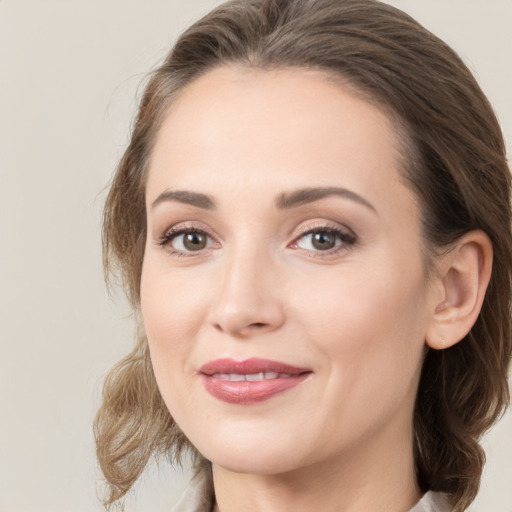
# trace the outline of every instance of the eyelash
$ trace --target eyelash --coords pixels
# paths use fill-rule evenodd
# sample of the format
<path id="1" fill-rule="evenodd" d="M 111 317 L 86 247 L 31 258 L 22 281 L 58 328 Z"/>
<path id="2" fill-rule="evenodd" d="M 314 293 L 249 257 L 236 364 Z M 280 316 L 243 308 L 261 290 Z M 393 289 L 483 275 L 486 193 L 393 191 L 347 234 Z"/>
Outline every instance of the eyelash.
<path id="1" fill-rule="evenodd" d="M 336 255 L 341 252 L 346 251 L 357 243 L 357 237 L 351 232 L 330 226 L 323 225 L 307 226 L 304 231 L 296 237 L 292 243 L 293 249 L 300 249 L 296 246 L 300 240 L 314 233 L 326 233 L 334 235 L 342 242 L 330 249 L 324 251 L 318 250 L 309 250 L 303 249 L 306 253 L 314 257 L 323 258 Z M 166 231 L 160 238 L 158 242 L 159 246 L 168 248 L 171 255 L 181 258 L 188 258 L 198 256 L 204 250 L 192 251 L 184 251 L 178 250 L 172 247 L 171 242 L 176 238 L 182 235 L 191 234 L 199 234 L 210 239 L 214 239 L 204 230 L 197 227 L 189 226 L 191 227 L 174 227 Z"/>

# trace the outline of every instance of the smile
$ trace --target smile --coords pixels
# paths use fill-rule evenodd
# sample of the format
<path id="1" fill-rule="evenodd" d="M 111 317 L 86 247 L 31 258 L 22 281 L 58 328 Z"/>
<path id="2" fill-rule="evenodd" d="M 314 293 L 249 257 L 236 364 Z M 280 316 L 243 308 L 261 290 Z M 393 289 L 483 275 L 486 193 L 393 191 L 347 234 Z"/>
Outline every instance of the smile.
<path id="1" fill-rule="evenodd" d="M 267 400 L 278 394 L 293 388 L 312 374 L 311 370 L 265 359 L 252 358 L 244 361 L 237 361 L 230 359 L 219 359 L 202 366 L 199 371 L 202 382 L 207 392 L 215 398 L 226 403 L 241 405 L 249 405 Z"/>
<path id="2" fill-rule="evenodd" d="M 239 374 L 235 373 L 229 374 L 214 374 L 210 377 L 217 378 L 223 380 L 227 380 L 232 382 L 249 381 L 258 381 L 275 379 L 280 378 L 287 378 L 292 376 L 290 374 L 271 372 L 258 372 L 260 373 L 248 374 Z"/>

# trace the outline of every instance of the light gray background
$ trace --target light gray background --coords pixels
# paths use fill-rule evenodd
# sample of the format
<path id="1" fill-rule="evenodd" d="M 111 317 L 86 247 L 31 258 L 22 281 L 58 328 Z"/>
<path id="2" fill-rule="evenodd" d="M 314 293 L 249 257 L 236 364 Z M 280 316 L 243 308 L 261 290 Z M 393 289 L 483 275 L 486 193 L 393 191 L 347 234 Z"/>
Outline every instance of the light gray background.
<path id="1" fill-rule="evenodd" d="M 109 367 L 130 349 L 132 337 L 128 309 L 121 299 L 115 304 L 107 297 L 102 279 L 99 229 L 104 187 L 126 143 L 129 125 L 135 109 L 137 88 L 145 73 L 163 57 L 176 35 L 205 11 L 220 3 L 216 0 L 0 0 L 0 336 L 0 512 L 77 512 L 102 510 L 96 498 L 100 475 L 95 463 L 91 424 L 99 399 L 102 379 Z M 397 0 L 390 2 L 406 10 L 456 48 L 476 75 L 495 107 L 512 151 L 512 0 Z M 484 441 L 489 456 L 480 495 L 472 510 L 476 512 L 512 512 L 512 416 L 509 412 Z M 126 511 L 167 511 L 186 482 L 187 475 L 163 466 L 160 472 L 149 470 L 128 500 Z"/>

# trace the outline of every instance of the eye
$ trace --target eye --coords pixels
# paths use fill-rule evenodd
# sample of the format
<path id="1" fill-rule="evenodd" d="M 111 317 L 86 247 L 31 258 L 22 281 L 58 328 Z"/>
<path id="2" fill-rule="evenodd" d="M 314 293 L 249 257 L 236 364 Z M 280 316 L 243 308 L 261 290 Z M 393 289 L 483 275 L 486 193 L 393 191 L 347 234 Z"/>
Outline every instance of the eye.
<path id="1" fill-rule="evenodd" d="M 160 245 L 169 247 L 172 253 L 178 255 L 188 255 L 187 253 L 199 252 L 212 246 L 214 242 L 210 236 L 203 230 L 196 228 L 170 228 L 161 238 L 159 243 Z"/>
<path id="2" fill-rule="evenodd" d="M 332 254 L 347 248 L 356 242 L 356 237 L 351 233 L 336 228 L 325 226 L 312 229 L 302 234 L 293 244 L 291 248 L 299 248 L 307 251 L 316 253 L 320 252 Z"/>

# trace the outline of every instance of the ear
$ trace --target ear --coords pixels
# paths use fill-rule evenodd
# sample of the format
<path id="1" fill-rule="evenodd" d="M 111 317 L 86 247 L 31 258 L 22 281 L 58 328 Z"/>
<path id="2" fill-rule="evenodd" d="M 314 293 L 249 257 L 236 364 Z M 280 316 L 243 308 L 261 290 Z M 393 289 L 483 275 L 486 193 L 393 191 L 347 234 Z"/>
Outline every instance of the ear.
<path id="1" fill-rule="evenodd" d="M 493 255 L 492 244 L 488 236 L 482 230 L 475 230 L 465 234 L 453 245 L 452 249 L 439 258 L 437 266 L 437 274 L 434 278 L 439 286 L 433 286 L 434 295 L 432 311 L 427 328 L 426 343 L 431 348 L 439 350 L 453 346 L 466 336 L 476 321 L 481 309 L 487 287 L 491 276 Z"/>

